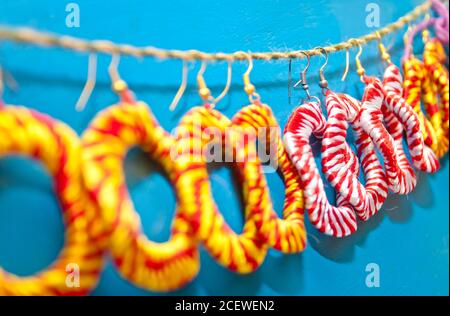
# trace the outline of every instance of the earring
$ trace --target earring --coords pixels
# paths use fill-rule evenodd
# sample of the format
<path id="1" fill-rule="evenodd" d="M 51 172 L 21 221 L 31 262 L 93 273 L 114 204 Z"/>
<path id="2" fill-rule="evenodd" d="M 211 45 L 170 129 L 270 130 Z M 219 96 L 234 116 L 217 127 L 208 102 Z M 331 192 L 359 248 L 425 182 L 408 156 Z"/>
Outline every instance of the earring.
<path id="1" fill-rule="evenodd" d="M 423 62 L 412 55 L 403 60 L 403 70 L 405 75 L 404 86 L 404 94 L 406 102 L 413 108 L 417 115 L 420 123 L 420 127 L 424 139 L 424 143 L 432 149 L 439 156 L 437 132 L 430 121 L 422 110 L 421 103 L 422 98 L 424 104 L 430 111 L 432 106 L 437 103 L 435 87 L 427 76 L 426 77 Z M 440 122 L 441 121 L 438 117 L 439 123 L 437 128 L 441 129 Z"/>
<path id="2" fill-rule="evenodd" d="M 190 205 L 187 209 L 187 214 L 193 233 L 215 260 L 232 271 L 240 273 L 249 273 L 255 270 L 262 264 L 268 249 L 262 231 L 262 227 L 266 227 L 271 217 L 271 206 L 270 197 L 265 180 L 262 174 L 261 165 L 254 145 L 256 141 L 254 135 L 248 135 L 248 141 L 238 141 L 243 139 L 243 134 L 238 130 L 232 127 L 231 121 L 214 108 L 213 100 L 203 78 L 203 73 L 207 64 L 202 63 L 197 79 L 199 87 L 199 94 L 205 105 L 193 108 L 183 116 L 177 128 L 176 136 L 177 154 L 176 162 L 180 168 L 179 179 L 177 190 L 190 201 Z M 233 159 L 233 166 L 235 170 L 239 170 L 238 177 L 239 181 L 242 185 L 243 201 L 245 206 L 245 222 L 242 234 L 236 234 L 228 225 L 215 204 L 211 190 L 204 151 L 207 146 L 214 146 L 220 150 L 225 150 L 225 155 L 220 155 Z"/>
<path id="3" fill-rule="evenodd" d="M 443 157 L 448 152 L 449 144 L 449 79 L 448 72 L 442 64 L 447 59 L 444 48 L 437 38 L 430 39 L 429 35 L 429 31 L 424 31 L 423 37 L 425 44 L 423 56 L 424 74 L 425 79 L 423 84 L 424 98 L 424 106 L 430 121 L 435 137 L 436 144 L 434 151 L 439 158 Z"/>
<path id="4" fill-rule="evenodd" d="M 195 240 L 189 231 L 186 216 L 189 205 L 189 199 L 179 191 L 180 175 L 177 165 L 170 156 L 175 140 L 161 128 L 146 104 L 134 100 L 133 94 L 117 73 L 117 57 L 114 56 L 110 68 L 114 91 L 120 96 L 120 102 L 98 113 L 82 136 L 83 153 L 82 168 L 87 189 L 100 209 L 103 221 L 106 225 L 105 231 L 109 236 L 109 248 L 116 266 L 122 276 L 133 284 L 146 289 L 160 291 L 169 291 L 177 289 L 189 282 L 197 275 L 200 266 L 198 253 Z M 143 233 L 139 216 L 135 210 L 127 189 L 123 167 L 123 163 L 127 150 L 137 144 L 156 161 L 160 164 L 168 176 L 177 195 L 177 208 L 170 238 L 167 242 L 157 243 L 148 240 Z"/>
<path id="5" fill-rule="evenodd" d="M 309 96 L 309 88 L 306 79 L 306 73 L 309 63 L 309 55 L 308 57 L 308 63 L 301 75 L 302 80 L 295 85 L 301 83 L 309 99 L 293 111 L 287 123 L 284 132 L 284 143 L 290 159 L 295 166 L 302 181 L 303 193 L 306 208 L 311 222 L 320 232 L 337 237 L 345 237 L 355 232 L 357 228 L 356 216 L 352 206 L 338 194 L 337 201 L 337 207 L 331 205 L 328 200 L 321 177 L 315 162 L 313 152 L 309 140 L 312 134 L 321 140 L 325 131 L 326 121 L 321 109 L 319 98 Z M 346 167 L 350 172 L 357 173 L 359 168 L 356 157 L 351 150 L 346 150 L 348 161 Z M 318 101 L 312 101 L 312 98 L 316 98 Z"/>
<path id="6" fill-rule="evenodd" d="M 385 173 L 377 155 L 375 147 L 368 134 L 355 124 L 361 106 L 359 102 L 350 96 L 336 93 L 328 89 L 328 83 L 323 73 L 326 62 L 319 71 L 320 85 L 326 98 L 327 119 L 322 141 L 322 169 L 327 179 L 336 191 L 340 193 L 340 197 L 352 205 L 361 220 L 366 221 L 380 210 L 388 194 L 388 186 Z M 346 141 L 348 122 L 353 128 L 358 152 L 365 178 L 365 186 L 358 179 L 359 166 L 354 170 L 348 166 L 352 151 Z M 324 53 L 328 59 L 326 52 Z"/>
<path id="7" fill-rule="evenodd" d="M 394 126 L 399 130 L 398 135 L 402 135 L 404 130 L 406 134 L 406 138 L 411 158 L 415 167 L 420 170 L 425 172 L 432 173 L 436 172 L 440 167 L 439 162 L 433 151 L 424 143 L 423 136 L 421 132 L 421 125 L 418 117 L 411 106 L 407 103 L 403 97 L 403 79 L 399 68 L 391 62 L 390 57 L 383 45 L 380 38 L 379 46 L 383 59 L 388 65 L 385 70 L 383 80 L 383 87 L 385 99 L 382 110 L 389 125 Z"/>
<path id="8" fill-rule="evenodd" d="M 382 83 L 378 78 L 365 75 L 365 70 L 362 65 L 360 59 L 362 52 L 362 46 L 357 43 L 359 47 L 359 51 L 356 57 L 357 72 L 365 86 L 364 94 L 361 106 L 360 112 L 355 122 L 355 126 L 360 128 L 368 134 L 379 150 L 383 158 L 388 182 L 388 186 L 391 191 L 398 194 L 407 194 L 413 190 L 416 185 L 417 181 L 415 174 L 407 159 L 406 155 L 403 149 L 402 126 L 391 111 L 387 111 L 386 107 L 383 103 L 385 99 L 384 89 Z M 384 120 L 386 122 L 387 130 L 383 124 Z"/>
<path id="9" fill-rule="evenodd" d="M 45 165 L 53 178 L 55 190 L 62 209 L 65 228 L 65 242 L 62 252 L 51 266 L 35 275 L 24 277 L 17 276 L 0 269 L 0 295 L 86 295 L 96 286 L 103 264 L 104 239 L 100 235 L 102 225 L 97 214 L 97 210 L 89 200 L 82 183 L 80 163 L 81 156 L 79 139 L 73 130 L 65 124 L 39 112 L 19 106 L 5 105 L 0 101 L 0 156 L 20 154 L 39 160 Z M 74 276 L 74 287 L 67 283 L 68 277 L 72 272 Z"/>
<path id="10" fill-rule="evenodd" d="M 326 99 L 326 108 L 328 117 L 322 141 L 322 169 L 327 179 L 342 198 L 353 206 L 357 215 L 361 220 L 366 221 L 379 211 L 387 197 L 388 187 L 385 173 L 377 155 L 375 147 L 371 139 L 355 122 L 360 110 L 361 104 L 349 95 L 335 93 L 328 88 L 328 83 L 324 75 L 324 69 L 327 64 L 328 56 L 325 50 L 321 49 L 326 58 L 326 63 L 319 69 L 320 86 Z M 365 186 L 358 179 L 359 167 L 355 170 L 351 170 L 346 164 L 353 155 L 351 149 L 346 141 L 348 122 L 352 125 L 358 152 L 365 178 Z"/>
<path id="11" fill-rule="evenodd" d="M 300 178 L 294 166 L 288 156 L 280 135 L 279 129 L 279 125 L 272 111 L 268 105 L 261 103 L 259 95 L 255 92 L 255 87 L 251 84 L 249 76 L 252 68 L 252 61 L 249 56 L 249 67 L 243 76 L 244 88 L 250 99 L 250 104 L 236 113 L 232 120 L 233 125 L 245 129 L 249 129 L 255 133 L 259 133 L 260 130 L 269 128 L 269 132 L 263 141 L 276 151 L 276 157 L 269 159 L 275 159 L 278 165 L 279 171 L 285 183 L 285 196 L 282 219 L 278 218 L 276 212 L 272 209 L 271 220 L 266 228 L 267 232 L 267 242 L 269 246 L 284 253 L 295 253 L 303 251 L 306 246 L 306 231 L 304 225 L 303 194 L 300 182 Z"/>

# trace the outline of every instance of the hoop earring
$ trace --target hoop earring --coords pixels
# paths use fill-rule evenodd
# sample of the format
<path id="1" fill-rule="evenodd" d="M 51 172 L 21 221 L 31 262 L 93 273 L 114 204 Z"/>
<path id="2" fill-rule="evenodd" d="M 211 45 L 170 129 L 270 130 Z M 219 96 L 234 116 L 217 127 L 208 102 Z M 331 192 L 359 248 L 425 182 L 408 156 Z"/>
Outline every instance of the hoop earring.
<path id="1" fill-rule="evenodd" d="M 446 59 L 446 53 L 440 41 L 436 38 L 430 39 L 427 30 L 424 35 L 425 44 L 423 56 L 424 73 L 425 77 L 423 88 L 425 95 L 424 102 L 424 106 L 436 136 L 436 145 L 434 151 L 439 158 L 443 157 L 448 152 L 449 144 L 449 76 L 447 71 L 442 64 Z"/>
<path id="2" fill-rule="evenodd" d="M 304 194 L 305 208 L 308 212 L 311 223 L 321 232 L 334 237 L 343 237 L 353 234 L 357 229 L 357 224 L 355 212 L 352 206 L 338 195 L 337 200 L 337 207 L 330 204 L 326 195 L 323 182 L 314 159 L 314 155 L 309 140 L 312 133 L 319 139 L 323 137 L 326 121 L 318 102 L 309 101 L 299 106 L 291 115 L 285 127 L 284 134 L 284 143 L 289 156 L 291 160 L 294 164 L 301 178 Z M 349 151 L 349 161 L 346 167 L 356 174 L 357 171 L 357 160 L 352 151 Z"/>
<path id="3" fill-rule="evenodd" d="M 284 253 L 297 253 L 303 251 L 306 246 L 306 231 L 304 225 L 303 192 L 301 186 L 301 180 L 294 166 L 288 156 L 280 135 L 278 122 L 269 106 L 257 100 L 237 112 L 232 120 L 233 125 L 250 131 L 257 134 L 261 128 L 269 128 L 269 135 L 265 135 L 264 143 L 269 144 L 271 151 L 274 147 L 276 152 L 275 157 L 278 166 L 278 170 L 285 184 L 285 197 L 283 209 L 283 217 L 279 218 L 271 204 L 271 220 L 265 228 L 267 238 L 266 242 L 271 247 Z"/>
<path id="4" fill-rule="evenodd" d="M 85 183 L 88 190 L 101 211 L 102 217 L 106 225 L 106 231 L 109 236 L 109 248 L 116 266 L 123 277 L 141 288 L 158 291 L 169 291 L 177 289 L 189 282 L 197 275 L 200 266 L 198 253 L 195 240 L 187 228 L 185 212 L 188 208 L 188 198 L 179 191 L 180 172 L 170 155 L 175 141 L 158 123 L 146 103 L 134 101 L 133 95 L 122 80 L 116 79 L 113 84 L 114 89 L 121 97 L 121 102 L 101 111 L 92 121 L 82 137 L 83 153 L 82 166 Z M 178 205 L 173 223 L 171 236 L 169 241 L 161 243 L 150 242 L 143 233 L 139 216 L 134 209 L 132 201 L 127 190 L 123 168 L 123 161 L 129 148 L 137 144 L 156 161 L 160 164 L 168 176 L 176 192 Z"/>
<path id="5" fill-rule="evenodd" d="M 232 271 L 244 274 L 252 272 L 258 268 L 264 260 L 268 249 L 262 236 L 261 227 L 266 225 L 270 218 L 270 197 L 262 173 L 261 167 L 254 144 L 256 140 L 250 136 L 248 142 L 232 141 L 242 139 L 242 134 L 233 128 L 230 120 L 216 110 L 209 106 L 200 106 L 192 109 L 182 118 L 177 128 L 176 141 L 178 155 L 176 161 L 180 165 L 179 184 L 177 188 L 182 194 L 190 199 L 187 218 L 191 219 L 191 226 L 197 239 L 202 242 L 206 249 L 217 262 Z M 210 186 L 207 165 L 204 155 L 204 148 L 208 145 L 217 145 L 225 150 L 225 154 L 234 158 L 233 166 L 236 170 L 241 168 L 239 180 L 242 185 L 243 200 L 245 207 L 245 222 L 242 234 L 237 234 L 228 226 L 214 201 Z M 204 137 L 214 130 L 219 134 L 217 138 Z M 229 142 L 221 143 L 225 136 L 232 142 L 231 147 Z"/>
<path id="6" fill-rule="evenodd" d="M 88 196 L 83 186 L 80 163 L 81 155 L 79 138 L 67 125 L 39 112 L 18 106 L 0 106 L 0 156 L 15 154 L 21 154 L 42 161 L 53 177 L 55 190 L 61 204 L 65 226 L 65 244 L 61 253 L 54 263 L 47 269 L 35 275 L 27 277 L 19 277 L 0 269 L 0 295 L 86 295 L 96 286 L 103 264 L 103 255 L 105 240 L 101 235 L 102 227 L 94 204 L 89 201 Z M 78 286 L 70 287 L 66 282 L 69 269 L 75 269 L 79 278 Z"/>
<path id="7" fill-rule="evenodd" d="M 408 104 L 403 97 L 403 79 L 400 71 L 397 66 L 391 63 L 386 69 L 383 78 L 383 88 L 385 100 L 382 109 L 384 113 L 387 124 L 395 126 L 400 124 L 399 130 L 402 130 L 398 134 L 402 135 L 404 130 L 406 134 L 406 138 L 408 147 L 413 164 L 419 170 L 429 173 L 435 173 L 440 167 L 439 161 L 434 153 L 424 142 L 419 120 L 411 105 Z"/>
<path id="8" fill-rule="evenodd" d="M 385 173 L 377 155 L 375 147 L 368 134 L 355 124 L 356 119 L 360 110 L 360 103 L 350 96 L 345 94 L 338 94 L 328 89 L 326 96 L 326 105 L 328 117 L 322 142 L 322 169 L 327 179 L 336 190 L 340 193 L 340 196 L 353 206 L 358 216 L 361 220 L 366 221 L 379 211 L 387 197 L 388 193 L 388 186 Z M 358 172 L 354 172 L 346 166 L 348 154 L 351 150 L 345 140 L 347 135 L 348 123 L 352 125 L 358 150 L 358 156 L 361 160 L 362 167 L 366 181 L 364 186 L 358 179 Z"/>
<path id="9" fill-rule="evenodd" d="M 393 192 L 399 194 L 408 194 L 415 188 L 417 181 L 414 171 L 410 165 L 403 149 L 403 127 L 394 115 L 393 112 L 388 110 L 385 104 L 385 93 L 382 82 L 378 78 L 366 75 L 360 59 L 362 52 L 362 46 L 358 44 L 359 50 L 355 58 L 356 64 L 357 72 L 365 86 L 363 99 L 361 105 L 360 111 L 355 122 L 355 126 L 360 128 L 369 135 L 383 157 L 389 189 Z M 387 130 L 383 123 L 383 122 L 386 122 Z"/>

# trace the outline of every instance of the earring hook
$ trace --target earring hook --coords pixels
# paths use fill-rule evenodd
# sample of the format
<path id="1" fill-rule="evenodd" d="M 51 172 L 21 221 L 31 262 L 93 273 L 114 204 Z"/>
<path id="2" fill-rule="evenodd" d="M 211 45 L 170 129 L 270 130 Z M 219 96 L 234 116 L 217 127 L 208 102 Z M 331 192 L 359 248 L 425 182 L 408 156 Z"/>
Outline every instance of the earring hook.
<path id="1" fill-rule="evenodd" d="M 291 105 L 292 87 L 292 58 L 290 58 L 288 64 L 288 97 L 288 101 L 289 105 Z"/>
<path id="2" fill-rule="evenodd" d="M 83 111 L 91 95 L 96 83 L 97 65 L 97 54 L 93 53 L 92 52 L 89 56 L 88 63 L 88 70 L 87 79 L 81 94 L 80 95 L 75 107 L 77 111 Z"/>
<path id="3" fill-rule="evenodd" d="M 319 85 L 322 90 L 323 95 L 326 95 L 326 93 L 328 89 L 328 82 L 325 77 L 324 72 L 324 70 L 328 64 L 328 53 L 323 47 L 319 47 L 315 49 L 318 49 L 325 58 L 325 62 L 324 63 L 319 70 L 319 76 L 320 82 L 319 80 Z"/>
<path id="4" fill-rule="evenodd" d="M 115 93 L 118 94 L 122 101 L 129 103 L 134 103 L 135 101 L 133 93 L 129 90 L 126 81 L 122 80 L 119 74 L 118 67 L 120 60 L 120 54 L 112 54 L 111 61 L 108 67 L 108 72 L 112 82 L 112 88 Z"/>
<path id="5" fill-rule="evenodd" d="M 169 111 L 174 111 L 185 91 L 187 86 L 188 68 L 188 62 L 185 60 L 183 60 L 182 71 L 182 78 L 180 86 L 174 98 L 169 107 Z"/>
<path id="6" fill-rule="evenodd" d="M 248 61 L 248 67 L 245 73 L 243 74 L 244 90 L 248 96 L 251 103 L 259 102 L 260 98 L 259 94 L 257 93 L 256 92 L 255 86 L 250 82 L 250 74 L 253 68 L 253 61 L 252 57 L 250 53 L 246 54 Z"/>
<path id="7" fill-rule="evenodd" d="M 216 105 L 219 101 L 225 97 L 229 90 L 231 85 L 232 75 L 232 61 L 228 61 L 227 72 L 227 79 L 226 84 L 222 92 L 213 100 L 213 104 Z"/>
<path id="8" fill-rule="evenodd" d="M 118 67 L 120 60 L 120 55 L 118 54 L 113 54 L 111 58 L 111 60 L 110 64 L 108 68 L 109 75 L 111 79 L 112 83 L 112 87 L 115 92 L 119 93 L 127 89 L 127 85 L 125 81 L 122 80 L 120 76 L 118 71 Z"/>
<path id="9" fill-rule="evenodd" d="M 391 57 L 383 43 L 382 40 L 381 33 L 380 35 L 379 31 L 376 31 L 375 33 L 378 39 L 378 47 L 380 52 L 381 58 L 383 61 L 389 64 L 391 64 Z"/>
<path id="10" fill-rule="evenodd" d="M 363 66 L 362 65 L 360 58 L 362 54 L 363 50 L 361 43 L 356 39 L 353 39 L 351 42 L 357 45 L 358 45 L 359 49 L 355 59 L 356 64 L 357 72 L 361 79 L 363 78 L 365 74 L 365 70 Z"/>
<path id="11" fill-rule="evenodd" d="M 345 81 L 347 75 L 349 71 L 350 61 L 350 53 L 349 48 L 346 48 L 346 64 L 345 68 L 344 73 L 341 79 L 342 82 Z"/>
<path id="12" fill-rule="evenodd" d="M 310 66 L 310 55 L 307 53 L 303 51 L 301 52 L 307 59 L 307 63 L 304 69 L 301 71 L 300 76 L 301 79 L 296 83 L 294 84 L 294 88 L 296 88 L 301 84 L 303 89 L 306 93 L 307 95 L 307 99 L 310 100 L 311 98 L 311 96 L 309 90 L 309 86 L 307 81 L 307 77 L 306 75 L 308 70 Z"/>
<path id="13" fill-rule="evenodd" d="M 206 69 L 207 65 L 206 66 L 206 61 L 202 61 L 201 66 L 198 72 L 197 77 L 198 91 L 199 95 L 204 102 L 205 106 L 208 105 L 210 106 L 213 101 L 210 90 L 207 86 L 205 81 L 203 75 Z"/>

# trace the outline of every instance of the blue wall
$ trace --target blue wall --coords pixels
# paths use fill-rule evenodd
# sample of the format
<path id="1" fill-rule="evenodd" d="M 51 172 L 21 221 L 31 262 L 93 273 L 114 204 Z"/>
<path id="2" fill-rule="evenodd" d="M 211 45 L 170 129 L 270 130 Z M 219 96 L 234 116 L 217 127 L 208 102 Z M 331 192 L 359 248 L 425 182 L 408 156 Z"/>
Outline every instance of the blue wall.
<path id="1" fill-rule="evenodd" d="M 204 295 L 238 294 L 287 295 L 345 295 L 448 294 L 449 248 L 448 242 L 449 180 L 448 159 L 446 155 L 441 172 L 433 176 L 420 174 L 418 188 L 408 196 L 390 196 L 383 210 L 367 223 L 361 223 L 355 235 L 341 240 L 326 237 L 318 233 L 308 224 L 308 249 L 300 255 L 283 256 L 271 251 L 263 266 L 256 272 L 247 276 L 236 275 L 219 266 L 202 250 L 202 270 L 194 282 L 175 294 Z M 367 1 L 334 0 L 296 1 L 279 0 L 275 1 L 173 1 L 119 0 L 101 1 L 76 0 L 81 10 L 81 28 L 67 28 L 65 6 L 69 1 L 2 0 L 0 4 L 0 23 L 26 26 L 87 38 L 102 38 L 139 45 L 151 44 L 159 47 L 210 51 L 306 49 L 359 36 L 370 31 L 365 22 Z M 55 258 L 63 243 L 63 224 L 49 178 L 39 164 L 18 158 L 0 159 L 0 266 L 21 276 L 33 273 L 47 266 Z M 0 42 L 0 63 L 13 74 L 20 87 L 18 92 L 6 91 L 4 98 L 8 103 L 25 105 L 37 109 L 65 122 L 81 133 L 96 112 L 114 102 L 117 97 L 110 91 L 106 68 L 110 60 L 108 56 L 99 56 L 98 83 L 85 111 L 81 113 L 75 111 L 74 106 L 83 86 L 86 74 L 87 55 L 56 49 L 46 49 Z M 171 130 L 187 109 L 199 103 L 195 88 L 195 75 L 198 64 L 191 68 L 189 89 L 175 114 L 169 111 L 168 106 L 178 87 L 181 71 L 181 62 L 146 59 L 121 58 L 120 73 L 141 100 L 148 102 L 163 126 Z M 155 241 L 167 240 L 174 207 L 174 194 L 164 177 L 150 168 L 147 160 L 138 154 L 131 154 L 126 163 L 129 187 L 137 209 L 142 217 L 146 234 Z M 264 101 L 270 105 L 283 126 L 300 95 L 296 90 L 291 106 L 287 98 L 287 61 L 257 63 L 251 77 Z M 211 179 L 216 199 L 225 217 L 238 232 L 242 228 L 242 211 L 229 170 L 221 168 L 212 173 Z M 109 262 L 94 293 L 100 295 L 147 295 L 151 293 L 138 289 L 120 278 Z M 361 96 L 362 86 L 353 72 L 344 83 L 339 80 L 345 63 L 345 54 L 332 55 L 326 73 L 333 89 Z M 247 103 L 242 87 L 241 77 L 246 65 L 237 63 L 233 68 L 233 85 L 229 94 L 217 107 L 230 116 Z M 393 21 L 413 8 L 419 1 L 396 1 L 378 0 L 382 25 Z M 205 77 L 215 94 L 222 89 L 226 75 L 226 64 L 209 65 Z M 285 188 L 277 175 L 271 174 L 268 178 L 275 207 L 281 212 Z M 365 284 L 365 266 L 370 263 L 378 263 L 381 271 L 381 287 L 368 289 Z M 369 73 L 380 74 L 382 69 L 374 44 L 364 50 L 364 61 Z M 395 63 L 400 59 L 402 31 L 384 40 L 388 44 L 393 44 L 392 51 Z M 316 93 L 316 71 L 323 59 L 315 58 L 312 62 L 310 81 Z M 295 77 L 304 62 L 294 62 Z"/>

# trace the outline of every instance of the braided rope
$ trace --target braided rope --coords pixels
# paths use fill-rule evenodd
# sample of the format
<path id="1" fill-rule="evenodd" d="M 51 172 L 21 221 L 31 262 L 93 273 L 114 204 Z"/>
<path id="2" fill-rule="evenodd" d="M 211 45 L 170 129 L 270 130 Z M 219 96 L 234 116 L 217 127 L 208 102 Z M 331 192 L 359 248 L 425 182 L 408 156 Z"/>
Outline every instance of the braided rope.
<path id="1" fill-rule="evenodd" d="M 62 35 L 56 35 L 38 31 L 30 28 L 12 28 L 4 26 L 0 27 L 0 39 L 23 43 L 27 43 L 49 47 L 60 47 L 71 50 L 89 52 L 111 54 L 131 55 L 137 57 L 149 56 L 161 59 L 172 59 L 216 61 L 229 61 L 253 59 L 268 60 L 304 58 L 308 55 L 313 56 L 320 55 L 324 53 L 333 53 L 346 50 L 378 40 L 382 37 L 402 28 L 428 11 L 433 4 L 429 1 L 425 1 L 410 12 L 400 18 L 396 21 L 376 31 L 357 38 L 352 39 L 328 46 L 309 50 L 300 50 L 284 52 L 280 51 L 272 52 L 255 52 L 249 53 L 242 51 L 238 51 L 231 53 L 208 53 L 196 50 L 170 50 L 162 49 L 150 46 L 144 47 L 138 47 L 126 44 L 118 44 L 105 40 L 96 40 L 90 41 L 78 38 Z"/>
<path id="2" fill-rule="evenodd" d="M 0 269 L 0 295 L 85 295 L 96 285 L 103 265 L 103 251 L 105 244 L 105 240 L 101 235 L 103 227 L 93 203 L 89 201 L 82 185 L 80 160 L 81 156 L 81 147 L 77 135 L 66 125 L 38 112 L 23 107 L 13 106 L 3 106 L 0 110 L 0 156 L 15 154 L 24 155 L 42 161 L 54 178 L 54 186 L 62 208 L 64 221 L 66 227 L 64 247 L 59 256 L 47 269 L 32 276 L 20 277 L 14 275 Z M 72 286 L 66 282 L 72 265 L 79 267 L 79 285 Z"/>

